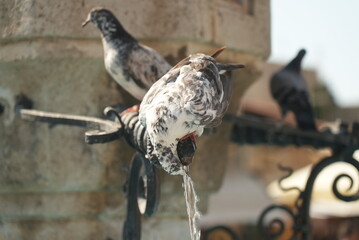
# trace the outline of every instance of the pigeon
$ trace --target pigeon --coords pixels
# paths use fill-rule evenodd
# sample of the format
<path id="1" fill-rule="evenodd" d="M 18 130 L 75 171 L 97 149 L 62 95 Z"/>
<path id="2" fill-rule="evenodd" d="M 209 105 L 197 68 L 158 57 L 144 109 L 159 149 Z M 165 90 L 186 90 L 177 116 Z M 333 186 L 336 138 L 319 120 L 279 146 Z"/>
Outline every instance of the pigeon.
<path id="1" fill-rule="evenodd" d="M 309 99 L 309 95 L 306 83 L 304 79 L 301 74 L 301 63 L 304 56 L 306 52 L 304 49 L 301 49 L 293 60 L 287 64 L 284 68 L 273 74 L 270 81 L 270 88 L 272 96 L 276 100 L 280 107 L 282 116 L 282 119 L 284 119 L 288 111 L 292 111 L 294 113 L 298 128 L 305 131 L 315 131 L 317 130 L 315 122 L 313 110 L 310 103 Z"/>
<path id="2" fill-rule="evenodd" d="M 151 157 L 157 158 L 162 168 L 171 175 L 186 174 L 185 166 L 189 165 L 192 161 L 193 155 L 193 147 L 187 147 L 192 145 L 196 147 L 196 136 L 200 136 L 203 132 L 203 128 L 214 127 L 220 124 L 229 104 L 231 87 L 231 81 L 224 73 L 245 66 L 237 64 L 220 64 L 215 59 L 224 49 L 224 47 L 216 51 L 212 56 L 200 53 L 194 54 L 185 58 L 176 65 L 152 86 L 145 96 L 140 106 L 139 115 L 140 122 L 146 127 L 150 142 L 152 146 L 147 152 L 146 156 L 151 162 Z M 184 142 L 188 150 L 180 150 Z"/>
<path id="3" fill-rule="evenodd" d="M 155 82 L 171 69 L 171 66 L 161 55 L 151 48 L 141 44 L 132 36 L 127 32 L 115 16 L 109 10 L 102 8 L 95 8 L 90 11 L 87 18 L 82 25 L 84 27 L 90 22 L 94 23 L 102 33 L 101 35 L 104 51 L 104 57 L 105 67 L 108 72 L 117 83 L 134 97 L 140 101 L 141 101 L 148 90 L 152 85 Z"/>

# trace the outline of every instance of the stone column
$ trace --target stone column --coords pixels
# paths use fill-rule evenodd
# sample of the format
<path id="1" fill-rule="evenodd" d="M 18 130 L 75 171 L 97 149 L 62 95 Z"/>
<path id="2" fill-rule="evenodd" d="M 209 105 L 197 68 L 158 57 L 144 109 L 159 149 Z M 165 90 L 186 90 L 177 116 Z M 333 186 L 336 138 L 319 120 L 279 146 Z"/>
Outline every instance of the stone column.
<path id="1" fill-rule="evenodd" d="M 125 217 L 126 199 L 121 190 L 127 176 L 126 169 L 134 152 L 123 140 L 101 145 L 87 145 L 84 141 L 84 129 L 66 126 L 50 126 L 46 124 L 21 120 L 14 112 L 17 96 L 24 94 L 33 101 L 33 107 L 39 110 L 99 117 L 106 106 L 118 104 L 131 107 L 137 101 L 119 87 L 105 71 L 103 61 L 103 52 L 99 32 L 93 25 L 82 29 L 81 24 L 90 9 L 100 4 L 114 12 L 129 32 L 144 43 L 154 48 L 173 64 L 190 53 L 201 52 L 209 54 L 222 45 L 229 47 L 220 57 L 220 61 L 247 64 L 247 70 L 233 73 L 234 89 L 230 112 L 236 112 L 239 99 L 245 88 L 259 73 L 255 66 L 269 55 L 270 48 L 269 23 L 269 1 L 192 0 L 174 1 L 149 0 L 145 1 L 108 0 L 101 3 L 93 0 L 70 1 L 25 0 L 21 1 L 3 0 L 0 5 L 0 239 L 12 240 L 19 239 L 50 239 L 54 240 L 73 239 L 79 240 L 100 239 L 121 239 L 122 225 Z M 170 176 L 161 170 L 162 193 L 160 206 L 157 215 L 150 219 L 143 219 L 142 239 L 186 239 L 189 231 L 180 176 Z M 214 135 L 201 137 L 191 172 L 200 200 L 200 210 L 205 213 L 208 195 L 219 188 L 226 163 L 228 137 L 231 125 L 226 122 L 219 127 Z"/>

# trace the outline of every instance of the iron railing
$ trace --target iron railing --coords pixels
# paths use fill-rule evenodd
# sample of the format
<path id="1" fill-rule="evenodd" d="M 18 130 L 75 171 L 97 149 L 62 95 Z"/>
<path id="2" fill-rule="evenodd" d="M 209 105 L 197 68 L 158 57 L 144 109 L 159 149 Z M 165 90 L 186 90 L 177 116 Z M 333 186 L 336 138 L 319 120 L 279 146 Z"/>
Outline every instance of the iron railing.
<path id="1" fill-rule="evenodd" d="M 350 133 L 346 125 L 341 126 L 342 130 L 340 134 L 333 134 L 329 132 L 307 132 L 288 126 L 278 124 L 259 117 L 242 115 L 244 116 L 227 116 L 227 120 L 234 122 L 231 140 L 239 144 L 260 144 L 284 146 L 292 145 L 300 147 L 304 146 L 316 148 L 322 148 L 326 147 L 331 148 L 333 153 L 331 157 L 326 157 L 314 165 L 307 180 L 304 191 L 295 186 L 289 188 L 285 188 L 281 185 L 282 181 L 290 176 L 293 171 L 289 168 L 279 167 L 283 170 L 290 173 L 279 180 L 279 184 L 282 190 L 287 191 L 297 190 L 299 194 L 295 202 L 293 209 L 284 205 L 272 205 L 265 209 L 261 214 L 258 221 L 258 228 L 266 239 L 277 239 L 284 236 L 286 223 L 287 222 L 292 222 L 290 228 L 292 233 L 289 239 L 296 239 L 309 240 L 311 236 L 310 204 L 315 181 L 320 173 L 327 167 L 334 163 L 343 162 L 350 164 L 359 172 L 359 162 L 353 158 L 354 151 L 359 148 L 359 123 L 353 123 Z M 332 184 L 332 190 L 335 196 L 341 201 L 350 202 L 359 200 L 359 189 L 353 195 L 344 195 L 338 189 L 338 183 L 340 179 L 347 178 L 350 182 L 350 186 L 348 190 L 352 190 L 354 183 L 353 177 L 343 172 L 335 178 Z M 276 210 L 282 211 L 291 218 L 291 221 L 286 221 L 279 218 L 274 218 L 267 224 L 266 217 Z"/>
<path id="2" fill-rule="evenodd" d="M 312 169 L 304 190 L 303 191 L 294 186 L 288 189 L 281 187 L 285 191 L 295 190 L 299 191 L 299 195 L 294 205 L 294 209 L 281 205 L 272 205 L 265 209 L 259 217 L 258 228 L 267 239 L 275 239 L 283 235 L 285 228 L 285 221 L 276 217 L 266 225 L 266 218 L 269 213 L 275 210 L 283 211 L 292 218 L 292 235 L 289 239 L 310 239 L 311 227 L 309 211 L 314 182 L 321 171 L 328 166 L 336 162 L 345 162 L 350 164 L 359 171 L 359 162 L 352 157 L 354 151 L 359 148 L 359 123 L 353 123 L 351 132 L 344 126 L 341 134 L 337 134 L 318 132 L 305 132 L 292 127 L 283 125 L 258 117 L 245 115 L 241 116 L 226 115 L 224 120 L 232 122 L 233 126 L 231 140 L 238 144 L 260 144 L 286 146 L 290 145 L 301 146 L 308 146 L 316 148 L 330 147 L 333 151 L 333 156 L 325 158 L 316 164 Z M 104 143 L 123 138 L 137 151 L 132 160 L 130 174 L 127 185 L 127 214 L 123 229 L 123 240 L 141 239 L 141 214 L 150 217 L 156 212 L 159 201 L 160 190 L 157 170 L 154 166 L 156 162 L 149 162 L 144 156 L 149 145 L 146 129 L 141 125 L 138 119 L 138 113 L 131 112 L 121 115 L 112 108 L 105 108 L 105 116 L 115 115 L 114 120 L 63 114 L 24 109 L 20 110 L 21 117 L 28 120 L 47 122 L 51 124 L 62 124 L 90 128 L 85 134 L 85 141 L 90 144 Z M 333 183 L 333 192 L 338 199 L 349 202 L 359 200 L 359 190 L 355 195 L 348 196 L 339 192 L 337 185 L 338 181 L 343 178 L 348 178 L 353 188 L 354 179 L 345 173 L 336 177 Z M 224 226 L 220 228 L 213 228 L 211 232 L 218 230 L 226 231 L 232 239 L 238 239 L 234 232 Z M 209 237 L 209 231 L 204 237 Z"/>

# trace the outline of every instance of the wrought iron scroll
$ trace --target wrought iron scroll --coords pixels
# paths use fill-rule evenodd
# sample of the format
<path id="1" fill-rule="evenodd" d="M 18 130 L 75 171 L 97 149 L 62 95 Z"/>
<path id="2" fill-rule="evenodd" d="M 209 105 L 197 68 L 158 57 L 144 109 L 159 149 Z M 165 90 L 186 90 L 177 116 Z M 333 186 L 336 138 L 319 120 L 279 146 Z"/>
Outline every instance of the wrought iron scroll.
<path id="1" fill-rule="evenodd" d="M 309 146 L 315 148 L 322 148 L 329 147 L 333 149 L 336 149 L 344 147 L 352 147 L 359 148 L 359 123 L 353 123 L 351 133 L 335 134 L 327 132 L 319 132 L 305 131 L 286 125 L 275 122 L 259 117 L 244 115 L 238 116 L 230 115 L 226 115 L 224 120 L 229 121 L 234 123 L 231 133 L 231 141 L 241 144 L 247 144 L 256 145 L 261 144 L 283 146 L 287 146 L 291 145 L 298 146 Z"/>
<path id="2" fill-rule="evenodd" d="M 203 239 L 208 240 L 210 240 L 211 239 L 211 235 L 217 233 L 221 232 L 225 234 L 226 237 L 214 238 L 213 239 L 226 239 L 239 240 L 239 239 L 236 233 L 230 228 L 226 226 L 218 225 L 220 226 L 215 226 L 208 229 L 204 231 L 203 230 L 202 236 L 203 234 Z"/>
<path id="3" fill-rule="evenodd" d="M 268 239 L 276 239 L 284 235 L 286 227 L 286 223 L 292 222 L 290 228 L 292 233 L 289 239 L 310 239 L 311 234 L 310 211 L 310 204 L 314 183 L 318 176 L 325 168 L 334 163 L 343 162 L 350 164 L 357 170 L 359 176 L 359 162 L 353 158 L 354 151 L 359 148 L 359 123 L 353 123 L 351 133 L 345 128 L 342 134 L 337 134 L 318 132 L 307 132 L 288 126 L 282 125 L 259 117 L 245 116 L 226 116 L 226 120 L 233 121 L 234 123 L 231 140 L 239 144 L 260 144 L 286 146 L 288 145 L 303 146 L 308 146 L 316 148 L 331 147 L 333 152 L 333 156 L 325 158 L 313 166 L 303 191 L 296 187 L 286 188 L 281 186 L 281 181 L 291 175 L 290 173 L 279 181 L 281 187 L 283 191 L 290 191 L 295 190 L 299 191 L 299 195 L 294 204 L 294 209 L 281 205 L 272 205 L 265 209 L 260 216 L 258 222 L 258 227 L 262 234 Z M 335 196 L 340 200 L 348 202 L 359 200 L 359 188 L 354 194 L 348 195 L 341 193 L 338 189 L 338 183 L 340 179 L 347 178 L 351 182 L 348 191 L 353 189 L 354 183 L 353 177 L 344 173 L 337 176 L 334 180 L 332 186 L 332 190 Z M 275 211 L 281 211 L 290 217 L 291 221 L 286 221 L 277 217 L 267 222 L 268 215 Z M 282 169 L 287 171 L 290 169 Z"/>
<path id="4" fill-rule="evenodd" d="M 160 187 L 156 171 L 156 167 L 150 164 L 148 160 L 144 158 L 142 154 L 136 153 L 133 158 L 131 168 L 128 185 L 128 191 L 127 214 L 123 229 L 123 240 L 134 240 L 141 239 L 141 214 L 149 217 L 153 215 L 157 209 L 159 201 L 159 191 Z M 141 169 L 143 165 L 144 169 L 144 173 L 141 174 Z M 139 205 L 143 205 L 143 208 L 139 207 Z"/>
<path id="5" fill-rule="evenodd" d="M 262 233 L 269 239 L 275 239 L 283 234 L 284 230 L 284 220 L 277 219 L 275 223 L 280 223 L 280 227 L 275 233 L 268 231 L 265 225 L 264 220 L 267 214 L 273 210 L 279 209 L 284 210 L 291 216 L 293 223 L 291 227 L 292 231 L 292 235 L 290 239 L 310 239 L 311 228 L 310 217 L 310 203 L 315 181 L 320 173 L 327 167 L 334 163 L 343 162 L 350 164 L 359 172 L 359 162 L 352 157 L 353 153 L 355 149 L 346 149 L 339 152 L 335 152 L 333 156 L 325 158 L 313 166 L 305 187 L 303 191 L 300 191 L 295 203 L 295 207 L 292 212 L 288 207 L 277 205 L 273 205 L 267 208 L 261 215 L 259 219 L 258 226 Z M 334 195 L 340 200 L 348 202 L 359 200 L 359 188 L 354 194 L 348 195 L 341 193 L 338 189 L 338 183 L 340 179 L 345 178 L 349 179 L 350 183 L 351 183 L 347 191 L 352 190 L 354 181 L 351 175 L 345 174 L 340 174 L 333 180 L 332 188 Z M 269 226 L 273 229 L 274 224 L 270 223 Z M 292 190 L 297 188 L 291 188 L 283 190 Z"/>

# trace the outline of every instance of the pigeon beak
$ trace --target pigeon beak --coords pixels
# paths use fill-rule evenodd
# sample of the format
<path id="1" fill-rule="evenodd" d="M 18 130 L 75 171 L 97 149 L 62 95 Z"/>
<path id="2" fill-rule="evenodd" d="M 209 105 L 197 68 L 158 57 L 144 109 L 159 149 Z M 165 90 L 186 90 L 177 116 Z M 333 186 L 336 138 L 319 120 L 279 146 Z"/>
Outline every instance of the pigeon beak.
<path id="1" fill-rule="evenodd" d="M 187 166 L 191 164 L 193 160 L 193 157 L 182 157 L 184 158 L 180 159 L 181 163 L 185 166 Z"/>
<path id="2" fill-rule="evenodd" d="M 85 27 L 90 21 L 91 23 L 91 19 L 89 15 L 88 18 L 82 23 L 82 27 Z"/>
<path id="3" fill-rule="evenodd" d="M 193 132 L 192 134 L 189 134 L 180 139 L 177 146 L 177 153 L 180 160 L 183 165 L 186 166 L 190 165 L 192 163 L 194 155 L 195 152 L 197 147 L 196 144 L 196 140 Z"/>

